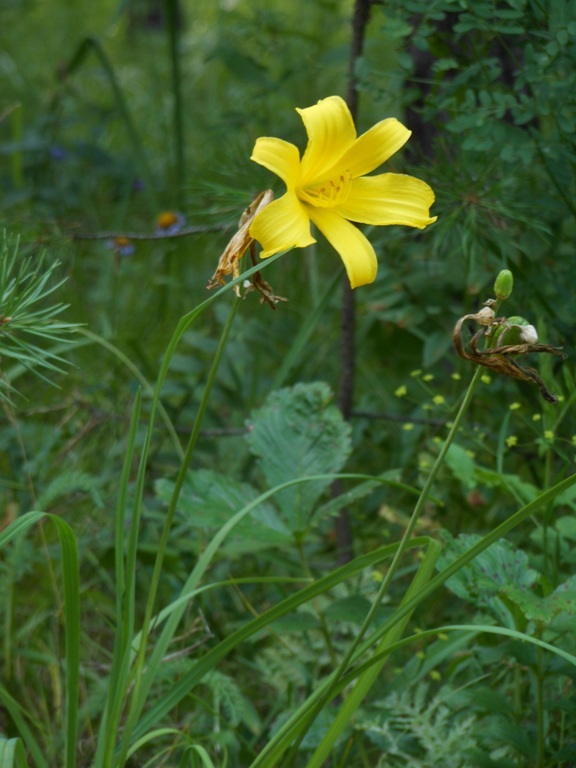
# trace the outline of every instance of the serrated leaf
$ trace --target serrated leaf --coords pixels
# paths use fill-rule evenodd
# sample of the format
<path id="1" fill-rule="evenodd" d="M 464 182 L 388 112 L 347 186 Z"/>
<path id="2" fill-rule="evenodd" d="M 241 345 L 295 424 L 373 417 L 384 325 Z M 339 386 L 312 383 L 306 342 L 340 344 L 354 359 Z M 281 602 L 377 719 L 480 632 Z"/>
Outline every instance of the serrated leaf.
<path id="1" fill-rule="evenodd" d="M 514 587 L 502 591 L 520 607 L 526 619 L 547 624 L 551 622 L 555 616 L 562 614 L 572 615 L 576 613 L 576 576 L 573 576 L 556 588 L 553 593 L 545 597 Z"/>
<path id="2" fill-rule="evenodd" d="M 479 606 L 492 607 L 491 600 L 502 592 L 506 588 L 514 587 L 529 590 L 535 582 L 538 576 L 537 572 L 528 567 L 528 557 L 524 552 L 517 550 L 507 541 L 503 540 L 494 543 L 464 568 L 446 582 L 446 586 L 460 597 Z M 443 569 L 460 555 L 467 551 L 482 538 L 478 535 L 463 534 L 453 540 L 448 534 L 444 533 L 448 540 L 448 545 L 438 561 L 438 569 Z"/>
<path id="3" fill-rule="evenodd" d="M 531 758 L 536 753 L 536 745 L 531 735 L 524 726 L 512 722 L 506 718 L 502 717 L 495 721 L 489 722 L 486 726 L 486 733 L 489 738 L 502 742 L 509 745 L 513 745 L 516 749 L 526 756 Z"/>
<path id="4" fill-rule="evenodd" d="M 506 613 L 505 604 L 513 603 L 519 608 L 526 619 L 548 624 L 558 615 L 576 615 L 576 575 L 557 587 L 550 595 L 543 597 L 532 591 L 538 577 L 537 572 L 528 567 L 528 557 L 523 551 L 517 550 L 506 541 L 502 540 L 494 544 L 460 572 L 446 582 L 447 587 L 460 597 L 478 606 L 487 607 L 502 621 Z M 450 539 L 447 547 L 438 564 L 440 570 L 480 540 L 480 536 L 463 534 L 456 539 Z"/>
<path id="5" fill-rule="evenodd" d="M 249 484 L 241 483 L 210 470 L 201 469 L 189 472 L 180 495 L 178 506 L 187 526 L 206 529 L 218 529 L 228 521 L 230 517 L 257 497 L 259 493 Z M 291 540 L 290 533 L 271 504 L 263 502 L 247 518 L 235 527 L 231 539 L 246 542 L 257 547 L 279 545 Z M 174 487 L 173 480 L 159 479 L 155 485 L 157 496 L 167 504 L 170 500 Z"/>
<path id="6" fill-rule="evenodd" d="M 552 609 L 546 604 L 546 600 L 540 596 L 518 588 L 510 586 L 504 590 L 504 594 L 519 607 L 523 614 L 527 619 L 545 623 L 549 623 L 553 616 Z"/>
<path id="7" fill-rule="evenodd" d="M 250 432 L 246 438 L 253 454 L 260 458 L 260 466 L 270 488 L 297 478 L 320 474 L 336 473 L 341 470 L 351 451 L 351 430 L 339 411 L 332 403 L 332 392 L 326 383 L 304 383 L 272 393 L 262 408 L 254 412 L 249 423 Z M 291 531 L 303 530 L 309 525 L 317 501 L 331 481 L 326 479 L 296 485 L 277 494 L 275 500 L 281 510 L 284 521 Z"/>

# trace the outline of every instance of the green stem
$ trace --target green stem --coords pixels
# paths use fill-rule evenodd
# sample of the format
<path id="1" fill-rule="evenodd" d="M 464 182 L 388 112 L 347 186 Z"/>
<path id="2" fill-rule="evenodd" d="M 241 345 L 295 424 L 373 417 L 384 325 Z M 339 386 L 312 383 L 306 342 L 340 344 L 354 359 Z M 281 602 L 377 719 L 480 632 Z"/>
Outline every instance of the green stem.
<path id="1" fill-rule="evenodd" d="M 543 554 L 544 558 L 543 563 L 543 571 L 553 584 L 555 583 L 555 578 L 550 571 L 551 561 L 550 563 L 548 532 L 548 522 L 551 506 L 545 510 L 542 521 L 542 538 Z M 548 447 L 545 455 L 544 478 L 544 491 L 550 487 L 551 469 L 551 456 L 552 448 Z"/>
<path id="2" fill-rule="evenodd" d="M 443 464 L 447 453 L 459 429 L 465 414 L 473 398 L 474 393 L 483 371 L 479 366 L 475 372 L 446 440 L 441 449 L 416 504 L 399 546 L 394 555 L 390 567 L 366 616 L 357 636 L 348 649 L 342 660 L 330 685 L 315 706 L 313 714 L 308 721 L 310 725 L 319 712 L 333 696 L 339 681 L 345 672 L 374 618 L 383 600 L 396 573 L 433 486 L 439 471 Z M 308 728 L 304 728 L 299 735 L 300 741 L 304 736 Z M 324 739 L 323 748 L 327 747 Z M 290 753 L 294 754 L 295 748 Z"/>
<path id="3" fill-rule="evenodd" d="M 125 728 L 120 757 L 117 765 L 124 765 L 129 746 L 129 741 L 133 727 L 143 707 L 147 691 L 141 696 L 142 677 L 144 669 L 148 638 L 152 625 L 151 621 L 169 537 L 179 498 L 199 435 L 200 429 L 219 366 L 239 303 L 239 299 L 234 297 L 207 380 L 192 431 L 176 480 L 173 492 L 165 518 L 163 528 L 158 545 L 156 560 L 148 595 L 139 651 L 135 666 L 135 677 L 130 709 Z"/>
<path id="4" fill-rule="evenodd" d="M 154 388 L 145 438 L 141 451 L 138 474 L 136 479 L 131 526 L 135 531 L 136 542 L 141 521 L 147 468 L 157 414 L 161 409 L 161 391 L 176 350 L 185 332 L 211 304 L 223 295 L 242 283 L 253 274 L 269 267 L 285 254 L 279 253 L 261 264 L 256 265 L 243 273 L 217 291 L 181 318 L 166 348 Z M 100 729 L 99 739 L 106 741 L 105 746 L 97 753 L 94 768 L 107 768 L 113 764 L 110 759 L 102 759 L 102 755 L 113 755 L 114 746 L 120 726 L 120 712 L 125 710 L 124 701 L 127 697 L 131 677 L 109 691 L 107 707 L 114 706 L 119 700 L 120 706 L 116 708 L 117 718 L 108 719 L 105 730 Z M 126 756 L 129 743 L 129 733 L 125 730 L 119 750 Z M 153 682 L 149 682 L 141 686 L 144 691 L 148 691 Z M 114 764 L 121 766 L 117 755 Z M 122 623 L 122 616 L 117 616 L 117 621 Z M 135 561 L 131 565 L 133 571 L 136 567 Z M 145 694 L 141 694 L 141 699 L 145 701 Z M 134 720 L 130 725 L 130 731 L 134 726 Z M 134 696 L 132 701 L 134 709 Z"/>
<path id="5" fill-rule="evenodd" d="M 537 685 L 537 768 L 544 768 L 545 725 L 544 720 L 544 684 L 543 661 L 543 649 L 537 645 L 536 687 Z M 542 634 L 540 626 L 537 633 L 540 640 Z"/>
<path id="6" fill-rule="evenodd" d="M 474 393 L 483 371 L 479 366 L 475 372 L 453 424 L 422 490 L 403 536 L 387 573 L 382 583 L 370 610 L 363 623 L 355 642 L 348 653 L 342 668 L 345 669 L 348 663 L 372 622 L 376 612 L 381 604 L 395 575 L 430 493 L 439 471 L 443 464 L 448 451 L 459 429 L 465 414 L 473 398 Z"/>
<path id="7" fill-rule="evenodd" d="M 169 37 L 169 49 L 171 68 L 173 100 L 173 123 L 176 159 L 176 173 L 178 193 L 180 197 L 185 179 L 184 132 L 183 121 L 181 72 L 179 55 L 178 0 L 167 0 L 166 4 L 168 33 Z"/>

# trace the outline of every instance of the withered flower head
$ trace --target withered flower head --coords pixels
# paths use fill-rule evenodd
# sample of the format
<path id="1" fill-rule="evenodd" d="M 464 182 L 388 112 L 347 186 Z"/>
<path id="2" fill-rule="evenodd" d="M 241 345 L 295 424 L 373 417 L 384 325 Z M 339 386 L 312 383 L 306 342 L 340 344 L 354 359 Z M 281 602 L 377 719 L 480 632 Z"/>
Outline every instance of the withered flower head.
<path id="1" fill-rule="evenodd" d="M 235 280 L 240 274 L 240 262 L 245 252 L 249 249 L 253 266 L 257 263 L 254 246 L 254 239 L 250 234 L 249 229 L 256 215 L 272 202 L 274 196 L 272 190 L 266 190 L 258 195 L 243 213 L 239 222 L 239 228 L 230 241 L 220 258 L 216 271 L 207 285 L 208 289 L 225 283 L 224 276 L 231 274 Z M 264 280 L 259 272 L 255 272 L 245 286 L 245 294 L 256 290 L 261 296 L 261 303 L 266 303 L 274 310 L 279 302 L 288 300 L 280 296 L 275 295 L 269 283 Z M 239 284 L 235 287 L 236 295 L 241 296 L 241 290 Z"/>
<path id="2" fill-rule="evenodd" d="M 238 230 L 234 235 L 226 247 L 219 260 L 217 268 L 208 285 L 208 289 L 225 284 L 224 276 L 232 274 L 235 279 L 240 275 L 239 263 L 247 249 L 254 243 L 254 239 L 249 233 L 250 225 L 257 214 L 273 201 L 274 196 L 272 190 L 267 190 L 257 195 L 240 217 Z M 239 290 L 237 286 L 236 291 L 239 296 Z"/>
<path id="3" fill-rule="evenodd" d="M 520 365 L 515 358 L 519 355 L 534 353 L 549 353 L 567 359 L 561 348 L 538 343 L 537 330 L 522 317 L 505 317 L 495 318 L 490 302 L 486 302 L 487 305 L 476 314 L 467 314 L 459 319 L 453 331 L 454 345 L 459 355 L 465 359 L 491 369 L 497 373 L 524 381 L 535 383 L 539 388 L 543 398 L 555 405 L 559 399 L 548 390 L 538 373 L 532 368 Z M 470 338 L 466 347 L 462 339 L 462 329 L 465 322 L 471 320 L 483 327 Z M 482 338 L 488 343 L 485 348 L 479 350 L 478 345 Z"/>

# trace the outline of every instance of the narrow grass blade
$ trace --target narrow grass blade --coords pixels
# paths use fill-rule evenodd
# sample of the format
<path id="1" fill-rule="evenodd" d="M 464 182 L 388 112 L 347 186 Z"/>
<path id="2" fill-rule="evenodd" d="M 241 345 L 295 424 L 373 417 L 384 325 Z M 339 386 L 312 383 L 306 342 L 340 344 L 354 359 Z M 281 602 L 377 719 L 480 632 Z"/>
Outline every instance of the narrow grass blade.
<path id="1" fill-rule="evenodd" d="M 50 768 L 48 762 L 44 757 L 41 749 L 27 722 L 26 714 L 22 710 L 18 702 L 7 692 L 3 686 L 0 686 L 0 702 L 17 728 L 21 738 L 17 739 L 12 739 L 7 742 L 12 744 L 7 753 L 11 757 L 17 754 L 17 743 L 24 744 L 36 767 L 37 768 Z M 0 759 L 0 768 L 3 768 L 4 764 Z"/>
<path id="2" fill-rule="evenodd" d="M 78 702 L 80 659 L 80 623 L 79 570 L 77 544 L 73 531 L 69 524 L 58 516 L 39 512 L 30 512 L 13 522 L 0 536 L 0 548 L 15 536 L 24 532 L 43 518 L 55 525 L 60 540 L 65 614 L 65 668 L 66 672 L 65 691 L 65 749 L 64 764 L 65 768 L 74 768 L 76 761 L 78 721 Z"/>
<path id="3" fill-rule="evenodd" d="M 435 638 L 441 633 L 461 633 L 467 641 L 476 635 L 484 633 L 509 637 L 524 643 L 528 643 L 548 651 L 576 666 L 576 656 L 560 648 L 540 639 L 519 631 L 499 626 L 485 625 L 462 625 L 441 626 L 430 630 L 426 630 L 399 640 L 384 651 L 375 655 L 369 660 L 359 665 L 339 681 L 337 692 L 339 693 L 366 671 L 372 668 L 395 651 L 413 644 L 421 644 L 422 640 L 428 637 Z"/>
<path id="4" fill-rule="evenodd" d="M 412 614 L 410 613 L 403 617 L 380 641 L 374 653 L 382 655 L 380 661 L 364 672 L 345 701 L 332 724 L 308 764 L 307 768 L 319 768 L 327 758 L 336 741 L 345 729 L 360 705 L 376 681 L 387 659 L 395 642 L 401 637 Z M 425 555 L 418 569 L 402 602 L 406 602 L 421 590 L 426 583 L 430 580 L 441 550 L 439 543 L 431 539 Z"/>
<path id="5" fill-rule="evenodd" d="M 28 768 L 25 752 L 21 740 L 17 738 L 13 739 L 6 739 L 0 736 L 0 768 Z"/>
<path id="6" fill-rule="evenodd" d="M 108 693 L 101 719 L 94 762 L 94 767 L 112 764 L 117 730 L 119 726 L 122 712 L 130 683 L 131 652 L 134 629 L 135 601 L 135 577 L 137 565 L 137 532 L 133 526 L 130 530 L 130 545 L 126 553 L 126 511 L 128 507 L 129 484 L 136 443 L 136 435 L 141 412 L 141 391 L 138 391 L 133 407 L 116 509 L 115 534 L 116 610 L 116 630 L 112 666 L 108 686 Z"/>
<path id="7" fill-rule="evenodd" d="M 238 512 L 216 533 L 203 552 L 181 591 L 182 595 L 189 594 L 205 575 L 206 571 L 216 555 L 221 545 L 237 524 L 262 503 L 284 489 L 306 482 L 313 482 L 319 479 L 334 479 L 334 477 L 358 479 L 369 479 L 376 482 L 387 483 L 386 479 L 374 478 L 373 476 L 344 474 L 346 475 L 319 475 L 296 479 L 278 486 L 262 494 Z M 183 604 L 169 618 L 148 660 L 141 687 L 141 707 L 151 688 L 159 667 L 185 610 L 187 605 Z"/>
<path id="8" fill-rule="evenodd" d="M 207 672 L 212 669 L 236 646 L 275 620 L 291 612 L 301 605 L 326 592 L 363 569 L 393 556 L 397 548 L 397 544 L 393 544 L 378 549 L 366 555 L 361 556 L 287 598 L 234 632 L 199 660 L 190 671 L 185 675 L 166 693 L 162 696 L 149 712 L 144 715 L 134 732 L 134 738 L 140 737 L 161 718 L 182 700 L 194 686 L 198 684 Z M 430 540 L 425 537 L 412 539 L 409 548 L 426 546 Z"/>
<path id="9" fill-rule="evenodd" d="M 418 593 L 399 606 L 392 616 L 388 619 L 360 645 L 352 660 L 356 662 L 378 642 L 399 622 L 412 613 L 414 609 L 437 590 L 452 576 L 496 541 L 502 538 L 526 519 L 547 505 L 558 495 L 576 483 L 576 473 L 547 491 L 517 512 L 492 531 L 466 553 L 455 560 L 446 568 L 428 581 Z M 320 684 L 294 715 L 283 725 L 250 766 L 250 768 L 277 768 L 279 760 L 299 733 L 301 721 L 322 698 L 333 681 L 329 678 Z M 344 677 L 336 690 L 342 690 Z M 387 649 L 383 655 L 389 654 L 392 649 Z M 349 681 L 355 679 L 355 674 Z"/>

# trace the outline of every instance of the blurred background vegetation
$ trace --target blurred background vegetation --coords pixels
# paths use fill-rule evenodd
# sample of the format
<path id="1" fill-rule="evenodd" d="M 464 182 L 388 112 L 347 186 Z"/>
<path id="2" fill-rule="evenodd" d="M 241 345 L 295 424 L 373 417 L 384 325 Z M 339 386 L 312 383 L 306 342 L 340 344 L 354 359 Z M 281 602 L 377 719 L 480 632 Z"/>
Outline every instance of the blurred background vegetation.
<path id="1" fill-rule="evenodd" d="M 306 107 L 331 94 L 346 94 L 350 63 L 352 0 L 100 0 L 3 0 L 0 9 L 0 223 L 25 256 L 59 262 L 55 280 L 67 279 L 58 292 L 66 321 L 83 325 L 64 354 L 69 368 L 51 376 L 54 386 L 3 359 L 2 375 L 20 391 L 4 407 L 0 445 L 0 513 L 6 523 L 33 507 L 57 512 L 74 524 L 80 541 L 87 617 L 110 617 L 112 588 L 107 575 L 113 560 L 111 518 L 137 377 L 153 383 L 169 337 L 180 316 L 206 298 L 206 285 L 244 207 L 274 179 L 249 159 L 257 136 L 277 136 L 305 147 L 305 134 L 294 107 Z M 574 311 L 576 120 L 576 3 L 572 0 L 389 0 L 373 3 L 363 55 L 353 63 L 359 91 L 358 133 L 393 115 L 414 131 L 409 143 L 386 167 L 423 178 L 435 189 L 437 223 L 422 233 L 393 226 L 367 232 L 380 258 L 376 282 L 357 291 L 357 375 L 347 471 L 385 473 L 409 485 L 421 486 L 473 370 L 452 350 L 452 329 L 459 316 L 479 310 L 501 268 L 512 269 L 516 285 L 505 312 L 524 316 L 538 328 L 541 339 L 573 355 Z M 277 387 L 321 381 L 336 391 L 340 372 L 340 260 L 323 241 L 287 255 L 265 273 L 277 293 L 290 299 L 273 312 L 251 293 L 240 308 L 210 402 L 193 468 L 218 472 L 235 482 L 263 481 L 244 432 L 247 421 Z M 423 524 L 432 530 L 483 532 L 573 470 L 576 441 L 572 364 L 550 359 L 533 362 L 561 403 L 549 406 L 530 384 L 485 376 L 458 444 L 451 454 Z M 241 673 L 208 681 L 213 708 L 224 715 L 211 739 L 228 747 L 240 766 L 281 709 L 312 683 L 318 667 L 309 644 L 285 656 L 275 646 L 246 652 Z M 0 610 L 5 631 L 4 678 L 25 690 L 39 730 L 48 728 L 54 692 L 46 671 L 42 700 L 33 697 L 37 664 L 12 656 L 17 645 L 53 659 L 58 641 L 40 631 L 53 603 L 53 583 L 39 579 L 46 559 L 29 539 L 13 549 L 2 568 L 10 597 Z M 163 402 L 182 440 L 189 434 L 227 310 L 226 302 L 216 302 L 184 339 L 163 388 Z M 516 540 L 549 590 L 566 581 L 574 568 L 574 495 Z M 381 488 L 349 507 L 355 553 L 396 538 L 411 507 L 410 495 Z M 449 765 L 529 765 L 534 753 L 528 697 L 507 731 L 469 734 L 476 761 Z M 168 435 L 158 434 L 151 458 L 140 578 L 145 589 L 164 504 L 162 489 L 180 462 Z M 273 540 L 256 551 L 227 551 L 217 569 L 261 573 L 294 572 L 297 554 Z M 135 239 L 132 256 L 118 254 L 105 233 L 153 235 L 159 213 L 180 211 L 194 232 L 177 238 Z M 392 719 L 378 731 L 371 711 L 359 727 L 352 765 L 373 765 L 400 725 Z M 242 597 L 229 595 L 205 603 L 192 621 L 205 621 L 219 637 L 232 630 L 245 608 Z M 200 546 L 185 522 L 166 562 L 165 599 L 169 599 Z M 414 700 L 402 699 L 400 683 L 394 710 L 419 723 L 440 683 L 413 670 Z M 305 541 L 316 567 L 336 561 L 329 514 Z M 511 651 L 481 646 L 469 650 L 460 682 L 484 675 L 493 659 Z M 566 670 L 551 669 L 555 694 L 569 703 L 557 717 L 573 725 L 576 702 Z M 461 602 L 433 601 L 418 616 L 423 625 L 460 616 Z M 111 640 L 106 620 L 87 638 L 86 665 L 95 664 Z M 570 765 L 566 734 L 550 725 L 549 765 Z M 429 745 L 385 765 L 448 765 Z M 267 717 L 269 691 L 251 691 L 252 669 L 269 676 L 280 705 Z M 493 709 L 484 688 L 473 706 L 478 722 L 488 722 Z M 331 616 L 344 635 L 352 629 L 341 619 L 349 603 Z M 303 328 L 309 333 L 303 349 L 296 343 Z M 501 689 L 512 683 L 502 666 Z M 280 366 L 294 352 L 290 369 Z"/>

